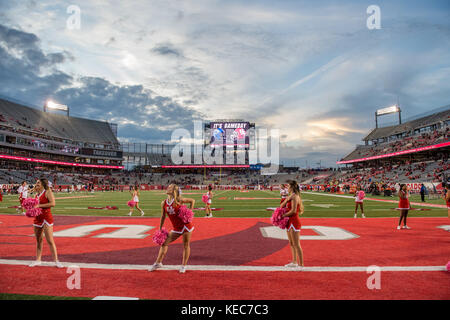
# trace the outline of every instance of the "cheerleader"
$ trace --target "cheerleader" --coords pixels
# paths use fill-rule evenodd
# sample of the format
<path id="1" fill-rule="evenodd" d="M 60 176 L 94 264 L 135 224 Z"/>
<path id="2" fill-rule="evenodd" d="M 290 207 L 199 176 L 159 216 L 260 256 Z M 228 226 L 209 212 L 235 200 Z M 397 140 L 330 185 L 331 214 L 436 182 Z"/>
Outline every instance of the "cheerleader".
<path id="1" fill-rule="evenodd" d="M 168 245 L 177 239 L 182 235 L 183 241 L 183 250 L 182 265 L 179 271 L 181 273 L 185 273 L 187 264 L 190 254 L 190 244 L 192 232 L 194 229 L 192 222 L 184 223 L 178 215 L 178 210 L 183 203 L 189 203 L 191 211 L 194 207 L 195 201 L 194 199 L 180 197 L 179 192 L 179 186 L 172 184 L 167 187 L 167 197 L 161 204 L 161 209 L 160 230 L 162 229 L 167 214 L 173 226 L 173 230 L 169 234 L 166 240 L 162 245 L 159 251 L 156 261 L 147 271 L 153 271 L 163 266 L 162 262 L 168 250 Z"/>
<path id="2" fill-rule="evenodd" d="M 400 184 L 400 189 L 398 193 L 399 197 L 399 205 L 398 209 L 400 210 L 400 217 L 398 227 L 397 225 L 397 230 L 400 230 L 401 228 L 406 229 L 410 229 L 410 227 L 408 227 L 406 223 L 408 212 L 410 208 L 409 198 L 409 194 L 408 189 L 406 184 Z M 403 219 L 403 227 L 401 227 L 401 223 Z"/>
<path id="3" fill-rule="evenodd" d="M 41 265 L 41 260 L 43 244 L 43 236 L 44 234 L 49 245 L 52 256 L 57 268 L 62 268 L 63 266 L 58 259 L 56 246 L 53 237 L 53 217 L 50 208 L 55 206 L 55 199 L 52 191 L 49 186 L 48 180 L 44 178 L 40 178 L 36 183 L 33 190 L 37 192 L 36 198 L 39 202 L 34 208 L 42 208 L 42 214 L 36 216 L 33 223 L 36 240 L 36 260 L 28 266 L 32 267 Z"/>
<path id="4" fill-rule="evenodd" d="M 207 194 L 206 194 L 208 198 L 206 203 L 205 204 L 206 218 L 210 218 L 214 217 L 212 215 L 211 205 L 213 194 L 212 190 L 212 186 L 210 185 L 209 184 Z"/>
<path id="5" fill-rule="evenodd" d="M 287 212 L 282 217 L 289 217 L 289 220 L 287 230 L 287 234 L 292 254 L 292 262 L 284 266 L 286 267 L 296 267 L 296 268 L 304 266 L 303 257 L 303 252 L 300 243 L 300 235 L 301 223 L 299 218 L 299 214 L 302 215 L 304 211 L 304 208 L 300 194 L 300 190 L 299 186 L 296 181 L 290 181 L 288 190 L 290 195 L 281 203 L 280 207 L 286 207 Z"/>
<path id="6" fill-rule="evenodd" d="M 28 195 L 29 189 L 26 181 L 23 181 L 21 185 L 18 189 L 20 206 L 19 207 L 17 210 L 18 213 L 20 213 L 24 214 L 25 212 L 25 211 L 22 205 L 24 199 L 28 198 Z"/>
<path id="7" fill-rule="evenodd" d="M 131 189 L 134 190 L 129 192 L 132 194 L 132 199 L 131 201 L 135 202 L 135 206 L 137 210 L 141 212 L 141 216 L 144 216 L 144 212 L 139 206 L 139 197 L 140 195 L 138 186 L 135 186 Z M 131 216 L 133 212 L 133 207 L 131 207 L 128 216 Z"/>
<path id="8" fill-rule="evenodd" d="M 289 193 L 288 189 L 288 185 L 284 184 L 281 184 L 280 187 L 280 195 L 281 197 L 280 204 L 284 202 L 284 200 L 288 197 Z"/>
<path id="9" fill-rule="evenodd" d="M 361 208 L 362 218 L 365 218 L 363 206 L 363 200 L 365 195 L 364 191 L 362 191 L 360 186 L 358 186 L 356 191 L 355 194 L 355 209 L 354 218 L 357 218 L 357 211 L 359 206 Z"/>

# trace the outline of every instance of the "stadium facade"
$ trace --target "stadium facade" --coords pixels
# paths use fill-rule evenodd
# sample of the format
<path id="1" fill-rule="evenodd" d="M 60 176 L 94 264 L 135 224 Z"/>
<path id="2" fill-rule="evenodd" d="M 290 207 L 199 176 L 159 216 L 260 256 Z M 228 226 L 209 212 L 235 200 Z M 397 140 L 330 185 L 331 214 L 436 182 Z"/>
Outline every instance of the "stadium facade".
<path id="1" fill-rule="evenodd" d="M 105 122 L 74 117 L 46 112 L 1 98 L 0 103 L 0 159 L 2 168 L 18 169 L 22 168 L 30 170 L 50 170 L 58 168 L 71 168 L 71 172 L 87 172 L 94 169 L 100 172 L 123 169 L 122 163 L 123 159 L 123 152 L 114 130 L 117 126 Z"/>

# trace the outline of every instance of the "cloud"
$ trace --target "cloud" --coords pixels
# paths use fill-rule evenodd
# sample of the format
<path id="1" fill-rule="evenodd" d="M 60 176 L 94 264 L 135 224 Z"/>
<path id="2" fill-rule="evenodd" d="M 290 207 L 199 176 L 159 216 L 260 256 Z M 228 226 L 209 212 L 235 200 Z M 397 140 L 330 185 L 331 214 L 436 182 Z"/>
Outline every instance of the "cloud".
<path id="1" fill-rule="evenodd" d="M 171 44 L 159 44 L 150 50 L 153 51 L 151 52 L 161 55 L 165 55 L 177 57 L 183 57 L 183 54 Z"/>
<path id="2" fill-rule="evenodd" d="M 120 136 L 129 141 L 141 141 L 157 143 L 167 143 L 170 139 L 172 130 L 183 127 L 189 129 L 193 126 L 193 120 L 200 119 L 204 117 L 201 113 L 183 105 L 168 97 L 159 95 L 141 85 L 130 85 L 114 84 L 105 78 L 88 76 L 70 75 L 59 70 L 58 66 L 68 59 L 73 59 L 70 53 L 64 51 L 45 54 L 40 47 L 40 39 L 35 35 L 0 25 L 0 93 L 34 104 L 41 105 L 49 98 L 69 106 L 71 111 L 72 115 L 118 123 Z"/>

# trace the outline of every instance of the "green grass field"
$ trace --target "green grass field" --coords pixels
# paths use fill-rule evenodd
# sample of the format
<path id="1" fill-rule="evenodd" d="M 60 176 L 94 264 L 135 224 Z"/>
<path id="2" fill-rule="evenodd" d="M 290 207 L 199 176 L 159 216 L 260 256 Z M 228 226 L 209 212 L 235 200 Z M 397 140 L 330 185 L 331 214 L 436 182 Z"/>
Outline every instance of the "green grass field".
<path id="1" fill-rule="evenodd" d="M 113 216 L 127 216 L 129 209 L 126 204 L 131 198 L 130 192 L 103 192 L 89 193 L 82 192 L 78 193 L 56 193 L 56 207 L 52 209 L 52 213 L 56 215 Z M 218 191 L 214 193 L 212 208 L 223 208 L 223 210 L 213 212 L 214 217 L 269 217 L 271 213 L 265 209 L 269 207 L 277 207 L 279 203 L 279 191 L 252 191 L 248 192 L 232 191 Z M 353 217 L 355 203 L 353 199 L 337 197 L 323 193 L 317 194 L 303 193 L 302 198 L 304 202 L 305 210 L 304 217 Z M 140 198 L 140 206 L 145 212 L 145 216 L 160 217 L 160 207 L 161 201 L 167 196 L 161 191 L 142 191 Z M 397 203 L 387 203 L 365 200 L 364 207 L 366 217 L 398 217 L 398 211 L 390 209 L 397 207 Z M 17 195 L 3 196 L 3 202 L 0 203 L 0 214 L 17 214 L 16 209 L 7 207 L 19 205 Z M 411 216 L 447 216 L 447 208 L 428 208 L 432 211 L 410 211 Z M 202 192 L 185 190 L 182 196 L 196 199 L 196 208 L 205 206 L 201 201 Z M 103 207 L 108 206 L 117 206 L 119 210 L 110 210 L 88 209 L 89 206 L 96 207 Z M 397 201 L 397 197 L 388 197 L 367 195 L 366 197 Z M 427 203 L 445 205 L 444 199 L 430 200 L 426 199 Z M 413 195 L 410 202 L 420 202 L 420 196 Z M 204 216 L 204 211 L 196 211 L 196 216 L 200 217 Z M 252 200 L 248 199 L 238 200 L 234 198 L 260 198 Z M 136 209 L 133 216 L 140 216 Z M 278 198 L 276 199 L 260 199 L 262 198 Z M 74 197 L 65 199 L 67 197 Z"/>
<path id="2" fill-rule="evenodd" d="M 0 300 L 92 300 L 92 298 L 82 297 L 65 297 L 61 296 L 59 297 L 55 296 L 35 295 L 12 294 L 10 294 L 0 293 Z"/>

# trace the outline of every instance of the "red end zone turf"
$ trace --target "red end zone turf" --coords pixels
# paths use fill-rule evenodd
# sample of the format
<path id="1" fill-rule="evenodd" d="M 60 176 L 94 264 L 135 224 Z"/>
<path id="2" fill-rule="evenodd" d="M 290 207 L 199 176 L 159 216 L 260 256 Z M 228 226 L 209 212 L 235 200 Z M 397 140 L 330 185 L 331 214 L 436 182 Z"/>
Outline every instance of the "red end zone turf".
<path id="1" fill-rule="evenodd" d="M 136 297 L 154 299 L 379 299 L 450 299 L 450 273 L 441 270 L 450 259 L 450 233 L 439 226 L 450 225 L 448 218 L 408 218 L 410 230 L 396 230 L 397 219 L 391 218 L 356 219 L 348 218 L 335 219 L 302 218 L 301 244 L 303 248 L 306 270 L 298 272 L 284 272 L 282 268 L 275 268 L 271 271 L 251 271 L 251 268 L 279 267 L 289 262 L 291 255 L 287 240 L 282 239 L 284 232 L 276 232 L 271 226 L 268 218 L 194 218 L 195 229 L 192 236 L 190 265 L 192 269 L 181 275 L 175 270 L 159 270 L 149 274 L 144 268 L 154 262 L 159 248 L 150 239 L 160 221 L 156 218 L 122 218 L 55 216 L 55 239 L 60 259 L 66 265 L 81 263 L 89 264 L 81 269 L 81 290 L 69 290 L 65 284 L 69 276 L 65 268 L 43 267 L 30 268 L 20 264 L 35 258 L 35 243 L 30 219 L 23 216 L 1 215 L 0 220 L 0 292 L 7 293 L 94 297 L 99 295 Z M 365 268 L 371 265 L 409 270 L 401 267 L 420 267 L 415 271 L 381 271 L 381 290 L 368 290 L 366 283 L 368 276 Z M 182 249 L 180 239 L 170 245 L 164 265 L 180 265 Z M 44 243 L 44 260 L 51 261 L 48 245 Z M 431 266 L 442 266 L 438 271 L 424 271 Z M 343 237 L 348 240 L 326 240 L 335 237 Z M 168 221 L 165 228 L 171 229 Z"/>

